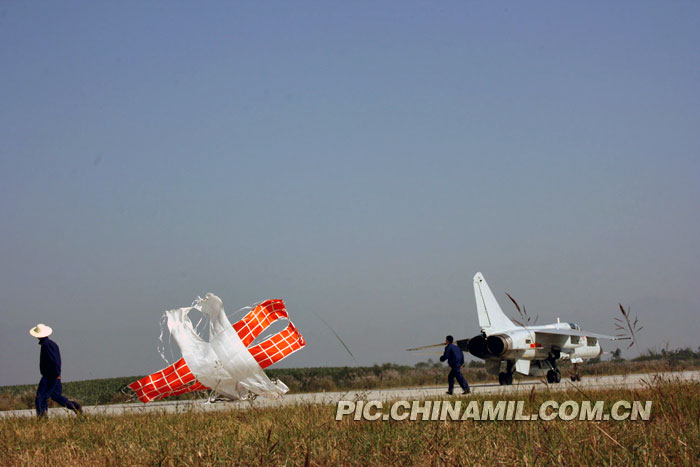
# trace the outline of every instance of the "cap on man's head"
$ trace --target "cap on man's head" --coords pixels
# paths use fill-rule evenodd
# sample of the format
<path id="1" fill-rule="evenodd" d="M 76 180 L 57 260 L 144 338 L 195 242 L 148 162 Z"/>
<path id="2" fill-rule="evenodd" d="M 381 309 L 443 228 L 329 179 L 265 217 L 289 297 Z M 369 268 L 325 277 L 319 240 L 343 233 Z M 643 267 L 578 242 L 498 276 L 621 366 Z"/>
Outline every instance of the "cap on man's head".
<path id="1" fill-rule="evenodd" d="M 452 343 L 453 341 L 454 340 L 452 335 L 450 335 L 446 336 L 446 338 L 447 342 Z"/>
<path id="2" fill-rule="evenodd" d="M 33 337 L 41 338 L 46 337 L 52 334 L 52 328 L 43 324 L 37 324 L 37 326 L 30 329 L 29 332 Z"/>

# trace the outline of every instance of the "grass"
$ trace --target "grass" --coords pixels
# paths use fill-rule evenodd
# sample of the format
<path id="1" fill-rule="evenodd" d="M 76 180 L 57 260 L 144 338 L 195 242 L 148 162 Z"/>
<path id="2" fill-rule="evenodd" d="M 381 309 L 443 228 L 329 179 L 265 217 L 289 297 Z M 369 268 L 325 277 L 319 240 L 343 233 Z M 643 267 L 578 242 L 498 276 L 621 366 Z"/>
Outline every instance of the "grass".
<path id="1" fill-rule="evenodd" d="M 335 406 L 307 405 L 269 409 L 210 413 L 130 415 L 119 417 L 92 416 L 55 418 L 42 420 L 21 418 L 0 419 L 0 465 L 86 465 L 90 464 L 167 465 L 206 465 L 219 464 L 264 465 L 355 465 L 376 464 L 468 465 L 489 463 L 534 465 L 593 464 L 696 465 L 700 459 L 700 382 L 652 381 L 647 388 L 630 390 L 548 392 L 546 388 L 527 395 L 472 396 L 477 399 L 524 399 L 529 412 L 534 412 L 543 400 L 653 400 L 650 421 L 600 422 L 576 421 L 542 421 L 510 422 L 354 421 L 350 417 L 335 422 Z"/>

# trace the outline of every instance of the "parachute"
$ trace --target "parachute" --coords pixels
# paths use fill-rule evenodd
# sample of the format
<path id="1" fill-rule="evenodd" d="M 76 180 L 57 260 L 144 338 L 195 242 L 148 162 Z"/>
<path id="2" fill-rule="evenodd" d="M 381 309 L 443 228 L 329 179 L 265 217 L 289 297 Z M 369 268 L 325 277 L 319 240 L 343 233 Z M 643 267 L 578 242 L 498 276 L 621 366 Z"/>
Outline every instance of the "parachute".
<path id="1" fill-rule="evenodd" d="M 170 366 L 128 385 L 144 403 L 190 392 L 210 389 L 221 395 L 234 399 L 240 399 L 252 394 L 270 397 L 279 397 L 289 390 L 281 381 L 272 382 L 262 370 L 306 346 L 304 338 L 290 320 L 283 300 L 276 299 L 263 301 L 256 305 L 241 319 L 232 325 L 227 316 L 220 298 L 210 293 L 194 302 L 192 306 L 166 311 L 167 328 L 181 350 L 182 357 Z M 189 316 L 192 310 L 200 311 L 209 324 L 207 340 L 198 333 Z M 261 333 L 275 322 L 285 318 L 289 323 L 283 330 L 266 338 L 256 345 L 250 346 Z"/>

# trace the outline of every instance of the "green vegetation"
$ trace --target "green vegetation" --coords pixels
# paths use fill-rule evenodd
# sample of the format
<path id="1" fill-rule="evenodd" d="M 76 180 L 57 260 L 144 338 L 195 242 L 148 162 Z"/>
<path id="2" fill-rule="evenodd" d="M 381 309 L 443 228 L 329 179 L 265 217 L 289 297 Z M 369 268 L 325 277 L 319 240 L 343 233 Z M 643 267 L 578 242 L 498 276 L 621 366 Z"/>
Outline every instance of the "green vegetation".
<path id="1" fill-rule="evenodd" d="M 118 417 L 97 416 L 63 417 L 49 419 L 19 418 L 0 419 L 0 465 L 182 465 L 241 464 L 278 465 L 438 465 L 490 464 L 559 465 L 567 464 L 586 465 L 696 465 L 700 456 L 700 383 L 665 380 L 641 389 L 626 390 L 548 392 L 545 387 L 528 395 L 476 396 L 469 398 L 480 400 L 524 400 L 529 414 L 545 400 L 629 400 L 652 401 L 651 419 L 647 421 L 530 421 L 522 422 L 355 421 L 350 417 L 335 422 L 335 406 L 307 405 L 269 409 L 208 413 L 130 415 Z"/>
<path id="2" fill-rule="evenodd" d="M 700 347 L 697 352 L 689 348 L 683 348 L 674 350 L 663 349 L 659 352 L 652 350 L 648 350 L 646 353 L 632 359 L 632 361 L 666 360 L 671 363 L 689 360 L 696 360 L 700 359 Z"/>
<path id="3" fill-rule="evenodd" d="M 414 367 L 392 364 L 375 365 L 370 367 L 326 367 L 285 369 L 277 368 L 265 370 L 269 377 L 281 379 L 294 393 L 399 387 L 432 386 L 446 384 L 447 369 L 442 363 L 429 361 L 417 363 Z M 632 360 L 624 360 L 618 355 L 609 361 L 593 361 L 583 365 L 580 373 L 587 375 L 623 374 L 656 371 L 671 371 L 700 368 L 700 353 L 686 348 L 673 351 L 650 352 Z M 63 383 L 64 395 L 85 405 L 108 404 L 133 400 L 125 385 L 142 377 L 139 376 L 113 378 Z M 36 385 L 0 386 L 0 410 L 33 408 Z M 464 367 L 464 375 L 470 383 L 496 382 L 496 377 L 487 373 L 481 361 L 473 361 Z M 181 395 L 178 399 L 191 399 L 204 397 L 203 393 Z M 560 366 L 565 377 L 570 367 L 568 361 L 563 361 Z"/>

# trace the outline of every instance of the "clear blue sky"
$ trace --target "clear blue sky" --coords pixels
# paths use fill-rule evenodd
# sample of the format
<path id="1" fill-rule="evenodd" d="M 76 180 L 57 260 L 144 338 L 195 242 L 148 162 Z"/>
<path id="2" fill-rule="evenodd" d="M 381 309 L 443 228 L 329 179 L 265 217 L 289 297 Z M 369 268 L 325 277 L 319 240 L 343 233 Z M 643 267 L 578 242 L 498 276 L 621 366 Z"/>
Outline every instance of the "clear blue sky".
<path id="1" fill-rule="evenodd" d="M 313 313 L 321 314 L 345 340 L 362 364 L 419 361 L 402 350 L 413 345 L 440 342 L 448 332 L 464 338 L 478 333 L 471 277 L 482 270 L 505 310 L 512 311 L 504 292 L 509 291 L 545 324 L 561 317 L 596 332 L 611 332 L 618 301 L 630 305 L 645 326 L 641 347 L 698 346 L 700 202 L 700 5 L 696 2 L 293 2 L 0 2 L 0 318 L 0 384 L 31 383 L 38 379 L 38 346 L 27 330 L 39 321 L 51 326 L 64 355 L 64 380 L 144 374 L 164 366 L 156 351 L 161 311 L 189 304 L 198 295 L 215 292 L 231 310 L 265 298 L 284 298 L 309 347 L 285 361 L 286 366 L 349 365 L 354 363 Z"/>

